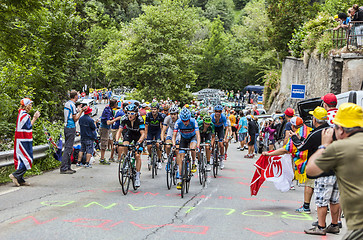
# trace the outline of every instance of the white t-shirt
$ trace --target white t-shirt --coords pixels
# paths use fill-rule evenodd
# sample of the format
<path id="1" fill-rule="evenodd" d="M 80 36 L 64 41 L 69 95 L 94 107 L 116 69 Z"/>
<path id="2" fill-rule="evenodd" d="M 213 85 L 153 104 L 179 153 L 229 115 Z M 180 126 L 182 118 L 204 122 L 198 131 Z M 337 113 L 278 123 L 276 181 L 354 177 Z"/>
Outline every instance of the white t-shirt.
<path id="1" fill-rule="evenodd" d="M 335 118 L 336 112 L 337 114 L 338 109 L 334 108 L 336 109 L 331 109 L 327 111 L 328 115 L 327 116 L 327 121 L 330 126 L 334 126 L 334 123 L 331 121 Z"/>

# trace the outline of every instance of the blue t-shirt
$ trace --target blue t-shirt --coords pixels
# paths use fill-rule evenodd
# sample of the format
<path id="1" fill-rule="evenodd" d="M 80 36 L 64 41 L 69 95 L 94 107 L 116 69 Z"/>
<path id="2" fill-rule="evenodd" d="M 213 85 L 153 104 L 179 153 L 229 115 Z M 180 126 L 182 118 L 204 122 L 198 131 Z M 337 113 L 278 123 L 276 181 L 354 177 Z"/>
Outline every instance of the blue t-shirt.
<path id="1" fill-rule="evenodd" d="M 108 91 L 108 98 L 110 99 L 112 95 L 112 91 Z"/>
<path id="2" fill-rule="evenodd" d="M 65 123 L 65 127 L 70 128 L 75 128 L 75 123 L 73 119 L 73 115 L 77 114 L 75 105 L 73 101 L 69 100 L 69 101 L 65 103 L 64 110 Z"/>
<path id="3" fill-rule="evenodd" d="M 125 114 L 122 109 L 121 109 L 117 111 L 115 115 L 115 118 L 119 117 L 120 115 L 121 117 L 125 115 Z M 113 129 L 118 129 L 120 125 L 120 121 L 122 120 L 117 120 L 119 121 L 114 122 L 112 126 L 110 127 Z"/>
<path id="4" fill-rule="evenodd" d="M 293 129 L 292 128 L 291 126 L 292 126 L 291 122 L 287 122 L 285 126 L 285 131 L 289 131 Z"/>
<path id="5" fill-rule="evenodd" d="M 184 124 L 181 119 L 178 119 L 175 124 L 174 127 L 174 132 L 180 132 L 182 138 L 189 139 L 195 136 L 196 135 L 196 131 L 199 131 L 198 123 L 197 122 L 194 118 L 190 118 L 189 124 L 187 126 L 185 125 Z"/>
<path id="6" fill-rule="evenodd" d="M 79 120 L 80 130 L 81 140 L 95 140 L 97 137 L 96 130 L 95 132 L 96 127 L 93 119 L 88 115 L 83 115 Z"/>
<path id="7" fill-rule="evenodd" d="M 215 114 L 214 112 L 211 116 L 213 124 L 216 126 L 214 127 L 223 127 L 221 126 L 227 127 L 227 121 L 226 116 L 222 113 L 220 118 L 218 122 L 217 121 L 216 123 Z"/>
<path id="8" fill-rule="evenodd" d="M 239 121 L 239 124 L 241 127 L 239 131 L 239 133 L 247 133 L 248 130 L 245 128 L 243 127 L 248 127 L 248 122 L 246 117 L 241 117 Z"/>
<path id="9" fill-rule="evenodd" d="M 101 118 L 101 122 L 100 127 L 103 128 L 110 129 L 111 126 L 109 125 L 107 125 L 107 121 L 112 120 L 113 118 L 113 110 L 109 107 L 111 106 L 106 106 L 106 107 L 103 112 Z"/>
<path id="10" fill-rule="evenodd" d="M 342 22 L 342 24 L 347 25 L 350 23 L 350 17 L 347 17 L 345 21 Z"/>

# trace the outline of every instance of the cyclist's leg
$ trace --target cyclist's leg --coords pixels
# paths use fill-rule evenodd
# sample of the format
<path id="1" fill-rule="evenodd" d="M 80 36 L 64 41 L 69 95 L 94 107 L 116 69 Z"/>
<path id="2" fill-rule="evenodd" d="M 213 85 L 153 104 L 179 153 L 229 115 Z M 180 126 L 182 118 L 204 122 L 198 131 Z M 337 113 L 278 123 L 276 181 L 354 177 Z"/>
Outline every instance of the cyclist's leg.
<path id="1" fill-rule="evenodd" d="M 190 139 L 190 141 L 189 148 L 194 149 L 196 149 L 197 139 L 196 135 Z M 196 151 L 192 151 L 191 153 L 193 162 L 193 164 L 195 163 L 196 155 Z"/>
<path id="2" fill-rule="evenodd" d="M 167 135 L 165 139 L 166 139 L 166 143 L 169 144 L 173 141 L 170 140 L 172 140 L 173 130 L 169 127 L 167 131 Z M 169 145 L 165 145 L 165 150 L 168 156 L 170 153 L 171 146 Z"/>
<path id="3" fill-rule="evenodd" d="M 146 140 L 148 141 L 149 140 L 153 140 L 153 133 L 149 131 L 148 131 Z M 152 143 L 147 142 L 147 145 L 148 155 L 151 156 L 151 151 Z"/>
<path id="4" fill-rule="evenodd" d="M 217 128 L 215 128 L 216 133 L 218 137 L 217 140 L 218 138 L 218 142 L 220 153 L 220 155 L 224 156 L 224 147 L 223 143 L 224 137 L 224 127 L 222 126 Z"/>
<path id="5" fill-rule="evenodd" d="M 208 145 L 204 148 L 206 149 L 205 153 L 206 152 L 207 163 L 210 163 L 211 151 L 210 146 Z M 212 141 L 212 135 L 210 132 L 206 137 L 206 138 L 205 142 L 207 143 L 211 143 Z"/>
<path id="6" fill-rule="evenodd" d="M 162 151 L 160 150 L 160 146 L 158 142 L 156 145 L 157 147 L 158 163 L 159 162 L 161 161 L 161 155 Z M 161 140 L 161 129 L 155 133 L 155 140 Z"/>

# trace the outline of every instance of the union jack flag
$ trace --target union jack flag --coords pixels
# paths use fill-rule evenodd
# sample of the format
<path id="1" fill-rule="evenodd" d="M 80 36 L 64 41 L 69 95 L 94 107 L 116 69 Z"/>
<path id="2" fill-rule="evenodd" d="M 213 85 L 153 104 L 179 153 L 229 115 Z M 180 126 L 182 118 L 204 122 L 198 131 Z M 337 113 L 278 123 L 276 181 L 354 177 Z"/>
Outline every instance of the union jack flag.
<path id="1" fill-rule="evenodd" d="M 32 168 L 33 158 L 33 148 L 32 144 L 33 140 L 32 135 L 32 127 L 30 117 L 28 113 L 24 109 L 19 109 L 19 111 L 15 133 L 14 152 L 14 164 L 16 169 L 20 169 L 23 164 L 26 168 L 28 170 Z"/>

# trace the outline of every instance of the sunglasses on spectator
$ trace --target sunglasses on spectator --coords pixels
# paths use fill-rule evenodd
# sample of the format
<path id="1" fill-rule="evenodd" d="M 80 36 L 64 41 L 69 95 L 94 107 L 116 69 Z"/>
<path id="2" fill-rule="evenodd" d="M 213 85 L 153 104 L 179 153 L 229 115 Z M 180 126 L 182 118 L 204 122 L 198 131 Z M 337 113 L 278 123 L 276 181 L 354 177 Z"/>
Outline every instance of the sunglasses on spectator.
<path id="1" fill-rule="evenodd" d="M 126 114 L 131 115 L 135 115 L 137 113 L 133 112 L 129 112 Z"/>

